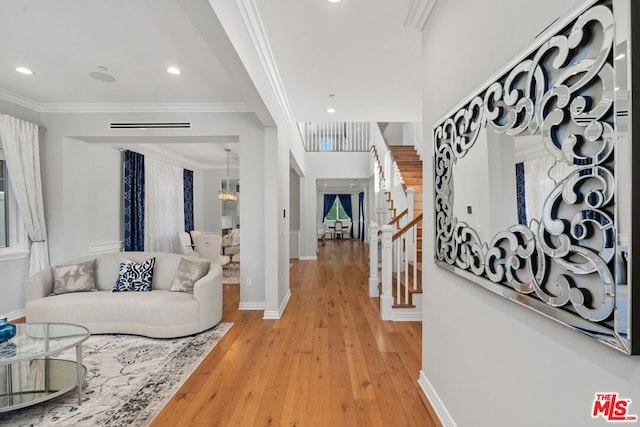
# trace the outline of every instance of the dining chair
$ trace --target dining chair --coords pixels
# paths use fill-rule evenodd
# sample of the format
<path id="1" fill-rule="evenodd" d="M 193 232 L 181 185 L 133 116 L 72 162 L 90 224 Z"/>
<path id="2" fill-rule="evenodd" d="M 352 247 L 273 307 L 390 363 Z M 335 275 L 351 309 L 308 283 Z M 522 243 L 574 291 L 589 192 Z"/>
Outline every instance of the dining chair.
<path id="1" fill-rule="evenodd" d="M 343 223 L 340 221 L 335 221 L 334 228 L 335 236 L 336 240 L 338 238 L 342 238 L 343 236 Z"/>
<path id="2" fill-rule="evenodd" d="M 198 253 L 200 258 L 204 258 L 223 266 L 230 262 L 230 257 L 221 254 L 221 249 L 222 239 L 220 235 L 208 234 L 200 234 L 195 237 L 196 250 Z"/>
<path id="3" fill-rule="evenodd" d="M 350 222 L 347 222 L 342 225 L 341 238 L 345 238 L 350 239 L 351 230 L 352 224 L 352 222 L 348 221 Z"/>
<path id="4" fill-rule="evenodd" d="M 322 241 L 323 239 L 323 242 L 328 234 L 331 239 L 334 237 L 334 229 L 332 225 L 328 222 L 325 221 L 323 224 L 322 234 L 323 232 Z"/>

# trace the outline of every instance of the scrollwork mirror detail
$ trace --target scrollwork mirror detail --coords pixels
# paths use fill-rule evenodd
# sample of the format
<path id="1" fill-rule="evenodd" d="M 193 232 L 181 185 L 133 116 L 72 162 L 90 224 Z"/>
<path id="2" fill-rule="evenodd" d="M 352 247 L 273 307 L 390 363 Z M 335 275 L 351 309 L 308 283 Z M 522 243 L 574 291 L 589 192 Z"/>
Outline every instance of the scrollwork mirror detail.
<path id="1" fill-rule="evenodd" d="M 627 353 L 632 353 L 624 255 L 617 240 L 617 147 L 620 119 L 628 115 L 628 108 L 617 102 L 617 91 L 630 87 L 628 82 L 620 82 L 615 67 L 626 67 L 627 58 L 621 58 L 614 11 L 616 1 L 591 1 L 544 33 L 522 56 L 434 125 L 435 243 L 436 263 L 515 301 Z M 552 185 L 542 196 L 539 210 L 525 216 L 522 200 L 517 200 L 518 212 L 498 230 L 462 217 L 474 210 L 458 211 L 455 205 L 464 205 L 462 181 L 466 172 L 457 169 L 472 150 L 485 150 L 491 158 L 492 148 L 476 148 L 480 145 L 502 144 L 503 168 L 514 171 L 514 180 L 523 180 L 525 166 L 514 164 L 522 136 L 539 138 L 536 148 L 550 159 L 551 166 L 544 170 Z M 493 166 L 487 166 L 487 174 L 495 173 Z M 512 147 L 510 156 L 504 155 L 507 146 Z M 490 232 L 483 241 L 481 230 Z M 508 187 L 517 191 L 518 182 Z"/>

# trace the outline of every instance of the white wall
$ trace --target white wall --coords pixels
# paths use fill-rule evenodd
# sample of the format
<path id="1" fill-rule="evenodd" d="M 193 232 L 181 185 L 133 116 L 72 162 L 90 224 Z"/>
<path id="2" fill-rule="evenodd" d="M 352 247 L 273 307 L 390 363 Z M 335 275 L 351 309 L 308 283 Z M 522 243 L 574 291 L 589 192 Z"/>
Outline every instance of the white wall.
<path id="1" fill-rule="evenodd" d="M 290 206 L 289 210 L 290 222 L 290 228 L 292 231 L 296 231 L 300 230 L 300 178 L 294 170 L 290 168 Z"/>
<path id="2" fill-rule="evenodd" d="M 601 426 L 606 424 L 603 419 L 591 419 L 591 410 L 595 392 L 617 392 L 633 401 L 630 408 L 632 414 L 640 414 L 640 360 L 636 357 L 628 357 L 433 265 L 433 228 L 425 228 L 424 272 L 425 286 L 423 322 L 423 372 L 458 426 Z M 438 1 L 423 32 L 424 134 L 425 154 L 433 151 L 431 125 L 469 93 L 491 76 L 505 62 L 528 44 L 540 31 L 574 4 L 575 0 L 541 0 L 535 3 L 523 0 L 506 1 L 496 0 L 461 0 L 456 2 Z M 431 162 L 424 161 L 425 191 L 425 224 L 433 224 L 432 206 L 433 170 Z"/>

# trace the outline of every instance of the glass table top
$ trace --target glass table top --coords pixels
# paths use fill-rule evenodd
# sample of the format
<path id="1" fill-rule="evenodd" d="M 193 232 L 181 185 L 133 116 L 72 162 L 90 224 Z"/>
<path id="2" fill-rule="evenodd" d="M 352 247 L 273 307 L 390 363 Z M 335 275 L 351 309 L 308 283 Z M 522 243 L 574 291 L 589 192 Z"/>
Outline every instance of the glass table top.
<path id="1" fill-rule="evenodd" d="M 58 353 L 66 349 L 76 346 L 88 339 L 90 335 L 88 330 L 80 325 L 68 324 L 44 323 L 19 323 L 14 325 L 17 327 L 16 336 L 5 342 L 0 344 L 0 366 L 14 363 L 22 361 L 35 359 Z"/>

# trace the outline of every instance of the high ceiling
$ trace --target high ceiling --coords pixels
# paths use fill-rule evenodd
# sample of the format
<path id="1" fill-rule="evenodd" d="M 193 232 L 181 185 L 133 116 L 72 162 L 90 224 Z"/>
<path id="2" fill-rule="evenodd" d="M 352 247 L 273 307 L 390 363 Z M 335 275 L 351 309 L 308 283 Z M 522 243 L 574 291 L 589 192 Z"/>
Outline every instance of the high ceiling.
<path id="1" fill-rule="evenodd" d="M 0 98 L 20 99 L 44 109 L 67 105 L 164 104 L 209 104 L 238 109 L 249 107 L 233 77 L 234 70 L 212 51 L 183 9 L 188 0 L 21 0 L 0 2 L 0 39 L 4 40 L 0 64 Z M 420 71 L 420 33 L 403 26 L 413 0 L 347 0 L 334 4 L 324 0 L 255 0 L 295 121 L 419 121 L 421 116 Z M 183 154 L 203 159 L 220 153 L 219 147 L 208 153 L 202 144 L 181 147 Z M 100 81 L 89 76 L 93 71 L 115 77 L 113 82 Z M 35 72 L 30 76 L 16 73 L 16 66 L 26 66 Z M 178 66 L 183 74 L 176 76 L 166 72 L 168 66 Z M 330 103 L 338 109 L 334 115 L 328 115 L 325 110 Z M 336 94 L 331 101 L 328 94 Z"/>
<path id="2" fill-rule="evenodd" d="M 288 98 L 297 121 L 421 121 L 421 35 L 419 31 L 406 29 L 404 24 L 411 6 L 412 0 L 343 0 L 339 3 L 331 3 L 326 0 L 270 0 L 257 2 L 259 10 Z M 330 104 L 336 108 L 335 114 L 325 113 Z M 332 101 L 330 94 L 336 95 Z"/>

